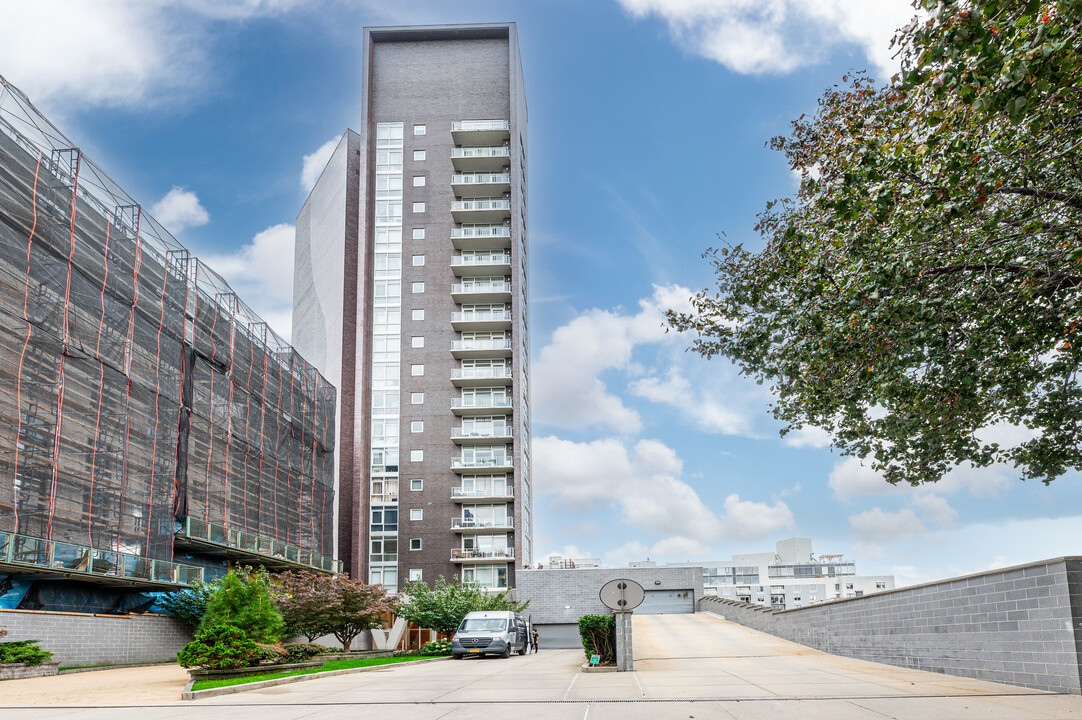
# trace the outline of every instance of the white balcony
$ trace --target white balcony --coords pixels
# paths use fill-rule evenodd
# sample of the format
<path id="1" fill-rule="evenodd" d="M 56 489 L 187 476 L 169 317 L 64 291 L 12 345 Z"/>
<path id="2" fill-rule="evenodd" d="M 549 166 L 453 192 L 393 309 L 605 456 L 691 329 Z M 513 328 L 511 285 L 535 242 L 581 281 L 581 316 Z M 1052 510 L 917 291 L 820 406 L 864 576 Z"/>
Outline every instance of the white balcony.
<path id="1" fill-rule="evenodd" d="M 464 120 L 452 122 L 452 138 L 457 145 L 492 145 L 510 141 L 509 121 L 500 119 L 483 119 L 481 120 Z"/>
<path id="2" fill-rule="evenodd" d="M 512 328 L 512 319 L 511 312 L 507 310 L 501 311 L 461 311 L 452 313 L 452 327 L 456 330 L 506 330 Z"/>
<path id="3" fill-rule="evenodd" d="M 458 223 L 498 223 L 511 218 L 510 199 L 485 197 L 453 201 L 451 205 L 451 212 L 453 220 Z"/>
<path id="4" fill-rule="evenodd" d="M 512 287 L 510 281 L 499 281 L 495 282 L 463 283 L 452 284 L 451 294 L 456 303 L 463 304 L 509 302 L 512 297 Z"/>
<path id="5" fill-rule="evenodd" d="M 508 532 L 514 530 L 514 521 L 512 517 L 504 518 L 482 519 L 452 518 L 451 525 L 451 530 L 459 533 L 490 534 Z"/>
<path id="6" fill-rule="evenodd" d="M 493 500 L 512 500 L 514 496 L 514 490 L 513 486 L 497 486 L 492 488 L 482 489 L 467 489 L 459 487 L 452 488 L 452 501 L 457 502 L 473 502 Z"/>
<path id="7" fill-rule="evenodd" d="M 452 458 L 451 471 L 457 474 L 483 472 L 483 473 L 498 472 L 509 472 L 513 470 L 513 458 L 509 456 L 490 458 L 464 458 L 460 457 Z"/>
<path id="8" fill-rule="evenodd" d="M 452 398 L 452 412 L 458 416 L 505 415 L 512 411 L 512 402 L 511 398 L 474 397 Z"/>
<path id="9" fill-rule="evenodd" d="M 482 255 L 474 255 L 452 256 L 451 261 L 452 270 L 456 276 L 502 276 L 511 274 L 511 257 L 509 253 L 496 252 Z"/>
<path id="10" fill-rule="evenodd" d="M 451 229 L 451 235 L 452 243 L 456 249 L 462 250 L 509 249 L 511 245 L 511 234 L 510 227 L 505 225 L 478 225 Z"/>
<path id="11" fill-rule="evenodd" d="M 469 358 L 508 358 L 512 356 L 513 347 L 511 338 L 498 339 L 458 340 L 452 341 L 451 348 L 453 357 L 460 359 Z"/>
<path id="12" fill-rule="evenodd" d="M 486 563 L 496 561 L 512 561 L 515 559 L 514 548 L 491 548 L 487 549 L 473 549 L 469 550 L 461 549 L 452 549 L 450 559 L 452 563 L 472 564 L 473 563 Z"/>
<path id="13" fill-rule="evenodd" d="M 510 173 L 459 173 L 452 176 L 451 183 L 454 194 L 459 198 L 466 198 L 500 196 L 511 191 Z"/>
<path id="14" fill-rule="evenodd" d="M 454 169 L 459 172 L 493 172 L 500 171 L 509 166 L 509 147 L 462 147 L 452 148 L 451 156 Z"/>
<path id="15" fill-rule="evenodd" d="M 486 387 L 498 385 L 510 385 L 512 381 L 512 370 L 508 367 L 468 367 L 452 369 L 451 376 L 452 384 L 456 387 Z"/>
<path id="16" fill-rule="evenodd" d="M 454 443 L 461 445 L 488 444 L 492 441 L 497 440 L 507 441 L 512 438 L 512 429 L 509 425 L 500 427 L 490 427 L 483 429 L 478 429 L 463 427 L 452 428 L 451 438 Z"/>

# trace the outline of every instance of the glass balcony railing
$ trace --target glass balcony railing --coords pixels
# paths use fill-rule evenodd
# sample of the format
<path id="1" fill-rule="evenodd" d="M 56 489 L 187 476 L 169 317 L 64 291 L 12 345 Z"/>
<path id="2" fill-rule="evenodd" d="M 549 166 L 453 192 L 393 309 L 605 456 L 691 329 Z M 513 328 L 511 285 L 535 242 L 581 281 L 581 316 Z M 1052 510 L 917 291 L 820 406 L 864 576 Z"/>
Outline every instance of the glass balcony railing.
<path id="1" fill-rule="evenodd" d="M 459 499 L 506 498 L 513 498 L 514 494 L 514 490 L 513 486 L 497 486 L 499 487 L 479 488 L 464 488 L 458 487 L 452 488 L 452 499 Z"/>
<path id="2" fill-rule="evenodd" d="M 477 173 L 465 173 L 453 174 L 451 179 L 452 185 L 475 185 L 506 184 L 510 184 L 510 177 L 509 173 L 487 173 L 479 172 Z"/>
<path id="3" fill-rule="evenodd" d="M 504 282 L 482 283 L 470 283 L 472 284 L 458 283 L 452 285 L 452 294 L 480 294 L 503 293 L 512 293 L 511 282 Z"/>
<path id="4" fill-rule="evenodd" d="M 452 148 L 451 159 L 497 158 L 509 158 L 509 148 L 505 147 L 463 147 L 461 148 Z"/>
<path id="5" fill-rule="evenodd" d="M 452 409 L 468 409 L 472 408 L 481 409 L 508 409 L 512 408 L 512 400 L 508 398 L 477 397 L 452 398 Z"/>
<path id="6" fill-rule="evenodd" d="M 472 470 L 481 469 L 507 468 L 512 467 L 512 459 L 509 457 L 503 457 L 467 458 L 457 457 L 452 459 L 452 469 L 468 469 Z"/>
<path id="7" fill-rule="evenodd" d="M 451 554 L 451 562 L 457 562 L 476 560 L 513 560 L 515 556 L 513 548 L 490 548 L 488 549 L 452 549 Z"/>
<path id="8" fill-rule="evenodd" d="M 452 212 L 471 211 L 488 211 L 492 210 L 505 211 L 510 212 L 510 201 L 506 199 L 486 198 L 473 199 L 453 201 L 451 205 Z"/>
<path id="9" fill-rule="evenodd" d="M 510 228 L 503 225 L 481 225 L 456 228 L 452 228 L 451 235 L 452 239 L 504 238 L 510 238 Z"/>
<path id="10" fill-rule="evenodd" d="M 509 120 L 465 120 L 452 122 L 452 131 L 481 131 L 504 130 L 509 130 Z"/>
<path id="11" fill-rule="evenodd" d="M 451 375 L 452 380 L 467 380 L 510 379 L 512 376 L 512 370 L 508 367 L 464 367 L 466 368 L 452 368 Z"/>
<path id="12" fill-rule="evenodd" d="M 342 563 L 335 559 L 295 547 L 267 537 L 230 528 L 220 524 L 207 522 L 189 517 L 182 532 L 178 533 L 178 537 L 205 542 L 257 556 L 312 568 L 328 572 L 342 572 Z"/>
<path id="13" fill-rule="evenodd" d="M 483 529 L 514 529 L 514 523 L 513 518 L 509 517 L 490 519 L 467 518 L 452 518 L 452 530 L 458 530 Z"/>
<path id="14" fill-rule="evenodd" d="M 72 574 L 85 575 L 90 579 L 95 576 L 152 583 L 185 586 L 203 580 L 204 568 L 85 546 L 12 533 L 0 532 L 0 565 L 25 565 L 51 570 L 67 575 Z"/>
<path id="15" fill-rule="evenodd" d="M 507 426 L 502 426 L 498 427 L 477 428 L 465 427 L 460 427 L 452 428 L 452 439 L 476 438 L 509 439 L 512 437 L 512 428 Z"/>
<path id="16" fill-rule="evenodd" d="M 478 266 L 501 265 L 511 265 L 511 258 L 509 254 L 501 253 L 496 254 L 476 255 L 452 256 L 451 261 L 452 267 L 465 267 Z"/>
<path id="17" fill-rule="evenodd" d="M 452 341 L 452 351 L 477 351 L 500 350 L 512 350 L 512 342 L 510 338 L 505 339 L 465 340 Z"/>

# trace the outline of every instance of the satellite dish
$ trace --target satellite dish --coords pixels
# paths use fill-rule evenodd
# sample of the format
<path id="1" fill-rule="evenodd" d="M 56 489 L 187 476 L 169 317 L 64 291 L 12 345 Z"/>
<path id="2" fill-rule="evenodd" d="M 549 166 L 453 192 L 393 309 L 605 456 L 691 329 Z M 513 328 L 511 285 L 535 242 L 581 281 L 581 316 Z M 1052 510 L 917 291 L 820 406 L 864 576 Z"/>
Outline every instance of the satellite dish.
<path id="1" fill-rule="evenodd" d="M 616 579 L 605 583 L 601 589 L 599 595 L 601 601 L 606 607 L 620 612 L 629 611 L 640 605 L 645 597 L 645 592 L 642 586 L 633 580 L 625 579 Z"/>

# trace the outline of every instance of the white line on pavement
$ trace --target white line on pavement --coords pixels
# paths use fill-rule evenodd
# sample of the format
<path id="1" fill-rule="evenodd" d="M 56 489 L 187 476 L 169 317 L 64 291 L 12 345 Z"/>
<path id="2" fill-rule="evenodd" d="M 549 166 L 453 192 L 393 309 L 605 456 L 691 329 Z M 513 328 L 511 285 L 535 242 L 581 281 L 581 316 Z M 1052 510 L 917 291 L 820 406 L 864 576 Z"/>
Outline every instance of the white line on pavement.
<path id="1" fill-rule="evenodd" d="M 641 695 L 645 698 L 646 694 L 638 680 L 637 672 L 633 671 L 632 674 L 639 689 Z"/>
<path id="2" fill-rule="evenodd" d="M 566 700 L 571 691 L 572 688 L 575 683 L 581 672 L 575 674 L 575 676 L 572 680 L 568 688 L 563 697 L 564 700 Z"/>

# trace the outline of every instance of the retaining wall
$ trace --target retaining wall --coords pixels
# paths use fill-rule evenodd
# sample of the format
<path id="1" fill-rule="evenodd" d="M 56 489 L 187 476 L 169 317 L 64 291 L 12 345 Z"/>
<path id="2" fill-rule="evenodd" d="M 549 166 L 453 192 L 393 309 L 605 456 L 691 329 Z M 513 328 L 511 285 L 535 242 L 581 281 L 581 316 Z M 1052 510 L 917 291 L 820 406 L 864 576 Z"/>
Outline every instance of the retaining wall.
<path id="1" fill-rule="evenodd" d="M 710 597 L 700 600 L 699 609 L 752 628 L 831 653 L 898 666 L 1006 683 L 1055 692 L 1082 694 L 1082 557 L 1064 557 L 865 596 L 781 611 L 750 604 Z"/>
<path id="2" fill-rule="evenodd" d="M 104 664 L 131 664 L 175 661 L 177 651 L 193 638 L 189 628 L 172 616 L 158 615 L 104 615 L 58 612 L 19 610 L 0 610 L 0 628 L 9 631 L 5 640 L 39 639 L 42 648 L 54 653 L 53 661 L 59 661 L 61 666 L 86 666 Z"/>

